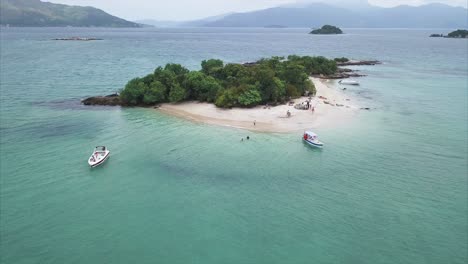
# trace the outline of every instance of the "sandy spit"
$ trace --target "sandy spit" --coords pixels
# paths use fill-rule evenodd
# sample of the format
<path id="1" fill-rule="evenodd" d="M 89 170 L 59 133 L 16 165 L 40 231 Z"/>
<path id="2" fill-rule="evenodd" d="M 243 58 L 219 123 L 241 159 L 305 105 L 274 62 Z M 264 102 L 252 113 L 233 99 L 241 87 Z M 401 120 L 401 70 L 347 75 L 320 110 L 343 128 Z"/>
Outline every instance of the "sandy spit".
<path id="1" fill-rule="evenodd" d="M 322 127 L 339 126 L 350 121 L 357 112 L 359 107 L 352 104 L 353 100 L 348 97 L 345 93 L 337 88 L 327 85 L 327 80 L 322 80 L 315 78 L 310 78 L 314 83 L 317 90 L 317 95 L 310 101 L 315 111 L 309 110 L 299 110 L 287 104 L 273 107 L 259 106 L 247 109 L 243 108 L 224 109 L 218 108 L 214 104 L 196 102 L 192 101 L 175 104 L 166 103 L 161 105 L 158 110 L 164 113 L 196 122 L 245 129 L 252 131 L 286 133 L 300 131 Z M 295 104 L 304 102 L 308 99 L 306 96 L 292 100 Z M 291 117 L 287 117 L 288 109 L 291 113 Z"/>

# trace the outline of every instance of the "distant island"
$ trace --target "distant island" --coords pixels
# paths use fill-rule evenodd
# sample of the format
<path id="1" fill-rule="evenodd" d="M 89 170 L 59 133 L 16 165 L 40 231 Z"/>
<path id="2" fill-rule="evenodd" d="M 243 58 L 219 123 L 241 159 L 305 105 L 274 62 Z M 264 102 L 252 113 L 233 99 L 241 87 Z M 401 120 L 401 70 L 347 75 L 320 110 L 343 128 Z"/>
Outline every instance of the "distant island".
<path id="1" fill-rule="evenodd" d="M 64 27 L 68 26 L 79 27 L 129 27 L 133 28 L 143 26 L 140 24 L 128 21 L 111 15 L 99 9 L 91 7 L 72 6 L 45 2 L 38 0 L 1 0 L 0 5 L 1 14 L 0 19 L 0 24 L 3 26 L 28 27 Z"/>
<path id="2" fill-rule="evenodd" d="M 468 38 L 468 30 L 464 30 L 461 29 L 454 31 L 448 34 L 447 37 L 450 38 Z"/>
<path id="3" fill-rule="evenodd" d="M 100 38 L 95 38 L 79 37 L 70 37 L 66 38 L 55 38 L 51 40 L 64 41 L 89 41 L 104 40 Z"/>
<path id="4" fill-rule="evenodd" d="M 335 26 L 329 25 L 325 25 L 321 27 L 323 28 L 317 29 L 315 29 L 310 32 L 310 34 L 318 34 L 322 35 L 322 34 L 326 35 L 331 34 L 343 34 L 343 31 L 339 28 Z"/>
<path id="5" fill-rule="evenodd" d="M 431 34 L 430 37 L 436 37 L 453 38 L 468 38 L 468 30 L 466 30 L 458 29 L 458 30 L 451 32 L 447 35 L 445 36 L 442 34 Z"/>

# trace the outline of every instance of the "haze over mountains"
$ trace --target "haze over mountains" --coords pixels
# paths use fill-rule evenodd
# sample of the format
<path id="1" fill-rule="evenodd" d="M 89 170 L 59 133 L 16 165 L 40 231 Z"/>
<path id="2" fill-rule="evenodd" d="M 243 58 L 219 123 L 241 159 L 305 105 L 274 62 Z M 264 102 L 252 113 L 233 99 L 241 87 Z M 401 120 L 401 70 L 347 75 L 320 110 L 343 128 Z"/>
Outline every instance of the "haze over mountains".
<path id="1" fill-rule="evenodd" d="M 346 8 L 320 3 L 312 3 L 307 5 L 297 6 L 283 6 L 245 13 L 237 13 L 226 16 L 218 20 L 203 24 L 203 26 L 210 27 L 263 27 L 271 25 L 278 25 L 290 27 L 318 27 L 325 24 L 329 24 L 351 28 L 355 27 L 372 28 L 448 28 L 467 27 L 468 21 L 468 16 L 467 9 L 460 7 L 456 7 L 440 4 L 430 4 L 416 7 L 410 6 L 400 6 L 392 8 L 382 8 L 369 5 L 361 8 Z"/>
<path id="2" fill-rule="evenodd" d="M 466 28 L 468 24 L 468 12 L 466 8 L 434 3 L 420 6 L 410 6 L 404 5 L 391 8 L 385 8 L 369 5 L 366 0 L 345 1 L 335 0 L 329 0 L 327 4 L 318 2 L 302 2 L 249 12 L 227 14 L 194 21 L 176 22 L 172 21 L 169 26 L 176 27 L 269 27 L 273 25 L 284 27 L 319 27 L 325 24 L 330 24 L 346 28 Z M 163 22 L 142 20 L 137 22 L 149 24 L 160 27 L 164 27 L 169 23 Z"/>
<path id="3" fill-rule="evenodd" d="M 160 21 L 156 19 L 148 19 L 131 22 L 111 15 L 97 8 L 89 7 L 72 6 L 42 2 L 38 0 L 0 0 L 1 14 L 1 24 L 13 26 L 47 26 L 104 27 L 140 27 L 142 23 L 161 27 L 299 27 L 319 27 L 325 24 L 330 24 L 345 28 L 468 28 L 468 9 L 461 7 L 455 7 L 442 4 L 431 4 L 419 6 L 399 6 L 391 8 L 385 8 L 369 5 L 367 0 L 355 0 L 351 1 L 335 0 L 330 0 L 325 3 L 305 1 L 261 10 L 241 13 L 230 13 L 192 21 Z"/>
<path id="4" fill-rule="evenodd" d="M 225 17 L 232 14 L 236 14 L 233 12 L 229 13 L 215 16 L 207 17 L 202 19 L 189 21 L 169 21 L 165 20 L 145 19 L 134 21 L 137 23 L 159 27 L 202 27 L 211 22 L 214 22 L 220 20 Z"/>

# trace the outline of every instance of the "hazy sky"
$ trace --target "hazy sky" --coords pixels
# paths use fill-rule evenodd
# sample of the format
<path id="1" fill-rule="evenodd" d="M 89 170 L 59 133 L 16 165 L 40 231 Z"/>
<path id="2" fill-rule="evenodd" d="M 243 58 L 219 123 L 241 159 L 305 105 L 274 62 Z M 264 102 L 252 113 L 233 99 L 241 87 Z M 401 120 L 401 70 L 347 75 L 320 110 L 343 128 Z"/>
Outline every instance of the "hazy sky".
<path id="1" fill-rule="evenodd" d="M 41 0 L 57 3 L 85 6 L 94 6 L 112 14 L 123 18 L 133 20 L 140 19 L 175 20 L 190 20 L 232 12 L 241 12 L 254 10 L 299 2 L 330 2 L 348 4 L 361 3 L 367 0 L 263 0 Z M 369 0 L 369 3 L 379 6 L 390 7 L 403 4 L 410 5 L 419 5 L 434 2 L 438 2 L 456 6 L 467 6 L 467 0 Z"/>

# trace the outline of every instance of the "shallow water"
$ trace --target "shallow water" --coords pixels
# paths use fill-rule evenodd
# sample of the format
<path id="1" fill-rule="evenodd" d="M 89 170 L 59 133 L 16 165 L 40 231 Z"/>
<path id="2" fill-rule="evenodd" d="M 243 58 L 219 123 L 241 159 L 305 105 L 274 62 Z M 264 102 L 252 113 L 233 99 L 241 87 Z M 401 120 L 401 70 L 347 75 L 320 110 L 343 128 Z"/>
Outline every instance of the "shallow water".
<path id="1" fill-rule="evenodd" d="M 467 99 L 468 45 L 466 40 L 427 38 L 429 34 L 441 30 L 383 30 L 349 29 L 347 34 L 339 36 L 312 36 L 302 29 L 35 29 L 1 28 L 0 86 L 1 258 L 2 263 L 171 263 L 462 263 L 468 262 Z M 151 109 L 81 106 L 78 101 L 86 96 L 112 93 L 124 86 L 128 79 L 145 74 L 168 62 L 181 63 L 192 69 L 198 69 L 201 59 L 218 58 L 231 62 L 247 62 L 266 56 L 290 54 L 313 55 L 383 60 L 384 65 L 359 67 L 368 77 L 360 79 L 361 85 L 347 90 L 360 104 L 377 109 L 361 112 L 352 123 L 315 130 L 326 145 L 323 150 L 311 149 L 300 141 L 300 135 L 258 133 L 194 123 L 165 115 Z M 105 144 L 111 151 L 111 157 L 102 167 L 90 169 L 86 162 L 94 146 Z M 76 36 L 105 38 L 90 42 L 51 41 L 50 38 Z M 238 142 L 248 134 L 251 141 Z"/>

